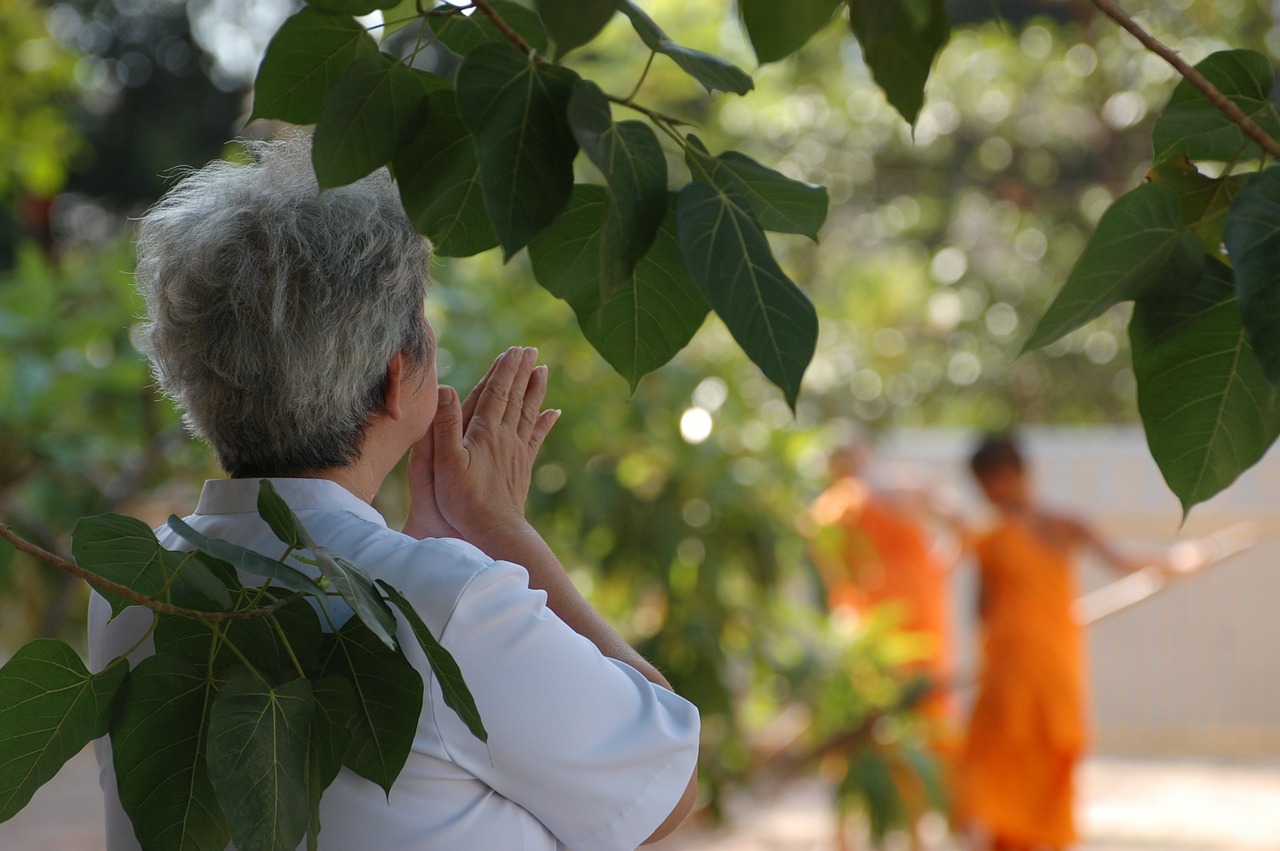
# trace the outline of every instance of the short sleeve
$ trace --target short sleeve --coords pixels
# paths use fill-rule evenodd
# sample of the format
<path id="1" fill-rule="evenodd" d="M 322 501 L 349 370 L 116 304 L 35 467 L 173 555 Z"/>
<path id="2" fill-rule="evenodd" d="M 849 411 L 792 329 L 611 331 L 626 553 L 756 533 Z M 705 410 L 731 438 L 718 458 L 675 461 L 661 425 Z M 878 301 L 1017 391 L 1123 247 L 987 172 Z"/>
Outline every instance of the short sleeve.
<path id="1" fill-rule="evenodd" d="M 636 848 L 664 820 L 681 798 L 696 764 L 699 729 L 698 711 L 691 703 L 646 679 L 629 665 L 603 656 L 592 643 L 569 628 L 545 604 L 545 593 L 529 589 L 526 571 L 515 565 L 497 561 L 467 586 L 440 638 L 456 658 L 489 734 L 487 745 L 474 738 L 451 710 L 436 711 L 436 723 L 452 759 L 501 794 L 528 810 L 573 851 Z M 440 701 L 439 683 L 431 677 L 432 700 Z"/>

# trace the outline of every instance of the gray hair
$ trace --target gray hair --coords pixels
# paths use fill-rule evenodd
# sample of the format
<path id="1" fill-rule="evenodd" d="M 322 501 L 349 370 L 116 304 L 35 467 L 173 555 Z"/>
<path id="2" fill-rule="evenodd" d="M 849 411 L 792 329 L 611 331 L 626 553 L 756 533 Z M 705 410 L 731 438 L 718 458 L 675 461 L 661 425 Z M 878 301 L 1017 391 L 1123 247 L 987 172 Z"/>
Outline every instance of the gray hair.
<path id="1" fill-rule="evenodd" d="M 385 168 L 351 185 L 319 192 L 311 165 L 309 136 L 295 133 L 275 141 L 246 143 L 253 161 L 247 166 L 218 161 L 187 175 L 140 219 L 136 286 L 146 301 L 145 347 L 160 387 L 182 408 L 188 428 L 211 445 L 224 469 L 233 476 L 290 475 L 349 465 L 358 457 L 369 418 L 384 403 L 386 369 L 391 358 L 401 351 L 415 369 L 425 367 L 433 355 L 422 307 L 427 284 L 430 243 L 414 232 Z"/>

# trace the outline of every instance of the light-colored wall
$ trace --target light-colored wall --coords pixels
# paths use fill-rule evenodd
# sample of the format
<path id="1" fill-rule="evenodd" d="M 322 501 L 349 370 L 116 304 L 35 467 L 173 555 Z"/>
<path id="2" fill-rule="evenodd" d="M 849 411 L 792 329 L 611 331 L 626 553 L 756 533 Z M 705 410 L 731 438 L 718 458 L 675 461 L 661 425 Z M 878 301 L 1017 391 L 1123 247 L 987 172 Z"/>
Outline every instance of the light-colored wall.
<path id="1" fill-rule="evenodd" d="M 1045 504 L 1085 517 L 1101 532 L 1134 552 L 1162 550 L 1182 538 L 1199 536 L 1244 520 L 1253 523 L 1260 538 L 1253 548 L 1090 627 L 1088 639 L 1095 748 L 1107 752 L 1280 754 L 1280 452 L 1273 452 L 1217 498 L 1193 510 L 1183 528 L 1181 506 L 1168 489 L 1147 450 L 1140 428 L 1116 429 L 1027 429 L 1021 434 L 1040 500 Z M 969 481 L 965 462 L 976 435 L 945 430 L 899 433 L 879 446 L 879 470 L 890 477 L 904 472 L 926 477 L 957 495 L 968 511 L 978 512 L 983 502 Z M 961 565 L 952 582 L 961 664 L 972 665 L 975 588 L 971 566 Z M 1084 563 L 1080 575 L 1083 591 L 1101 586 L 1117 577 L 1096 565 Z"/>

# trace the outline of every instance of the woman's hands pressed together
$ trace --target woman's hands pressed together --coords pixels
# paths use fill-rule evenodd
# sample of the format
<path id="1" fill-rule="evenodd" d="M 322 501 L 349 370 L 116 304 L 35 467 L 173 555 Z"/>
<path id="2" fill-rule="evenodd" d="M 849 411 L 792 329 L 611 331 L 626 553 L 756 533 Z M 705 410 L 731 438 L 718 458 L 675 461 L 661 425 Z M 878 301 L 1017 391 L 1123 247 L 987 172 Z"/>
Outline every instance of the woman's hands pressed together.
<path id="1" fill-rule="evenodd" d="M 548 432 L 560 416 L 560 410 L 540 410 L 547 390 L 547 367 L 537 365 L 537 349 L 514 347 L 501 354 L 463 402 L 452 387 L 440 386 L 437 412 L 429 430 L 412 449 L 408 468 L 411 504 L 405 532 L 416 537 L 458 537 L 485 549 L 487 543 L 513 533 L 524 534 L 530 530 L 523 514 L 534 462 Z"/>

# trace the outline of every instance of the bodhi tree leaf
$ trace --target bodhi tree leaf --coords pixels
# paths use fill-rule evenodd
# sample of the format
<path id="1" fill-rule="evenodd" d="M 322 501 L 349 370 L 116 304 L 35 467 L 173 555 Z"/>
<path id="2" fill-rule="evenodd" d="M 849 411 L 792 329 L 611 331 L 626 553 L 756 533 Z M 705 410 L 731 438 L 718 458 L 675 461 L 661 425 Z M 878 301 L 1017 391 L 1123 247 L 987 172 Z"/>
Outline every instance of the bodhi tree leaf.
<path id="1" fill-rule="evenodd" d="M 352 617 L 331 639 L 332 643 L 323 666 L 322 677 L 339 676 L 351 683 L 356 699 L 356 716 L 351 725 L 351 743 L 344 757 L 344 764 L 359 775 L 377 784 L 387 792 L 403 767 L 411 748 L 423 702 L 423 683 L 418 673 L 401 652 L 388 650 L 361 620 Z"/>
<path id="2" fill-rule="evenodd" d="M 739 0 L 738 9 L 758 60 L 762 64 L 780 60 L 800 49 L 811 37 L 829 23 L 842 0 L 791 0 L 783 6 L 772 0 Z"/>
<path id="3" fill-rule="evenodd" d="M 892 828 L 905 822 L 906 817 L 902 796 L 894 779 L 892 770 L 881 753 L 866 747 L 850 759 L 847 775 L 841 785 L 839 794 L 842 802 L 851 797 L 865 801 L 865 811 L 868 815 L 870 833 L 874 841 L 881 841 Z"/>
<path id="4" fill-rule="evenodd" d="M 312 553 L 313 560 L 305 560 L 315 564 L 329 583 L 351 607 L 357 616 L 391 649 L 396 647 L 394 635 L 396 627 L 394 616 L 373 587 L 373 582 L 364 570 L 336 552 L 318 545 L 292 510 L 276 491 L 268 480 L 264 479 L 260 482 L 258 502 L 259 511 L 280 540 L 292 547 L 295 540 Z"/>
<path id="5" fill-rule="evenodd" d="M 1185 287 L 1196 280 L 1206 259 L 1197 234 L 1185 226 L 1178 194 L 1170 185 L 1154 182 L 1141 185 L 1118 199 L 1102 216 L 1095 233 L 1076 262 L 1065 283 L 1023 347 L 1023 352 L 1050 343 L 1098 316 L 1117 303 L 1133 299 L 1155 289 Z"/>
<path id="6" fill-rule="evenodd" d="M 205 756 L 209 706 L 213 696 L 213 683 L 196 665 L 172 655 L 156 655 L 143 660 L 129 675 L 111 724 L 113 764 L 122 805 L 128 815 L 141 846 L 148 849 L 191 849 L 195 851 L 224 851 L 232 835 L 208 777 Z"/>
<path id="7" fill-rule="evenodd" d="M 649 248 L 666 213 L 668 203 L 666 158 L 650 126 L 638 121 L 613 122 L 608 101 L 598 87 L 589 81 L 579 80 L 574 85 L 566 113 L 578 144 L 605 177 L 609 187 L 608 224 L 603 234 L 600 272 L 602 288 L 606 294 L 625 285 L 639 260 Z"/>
<path id="8" fill-rule="evenodd" d="M 89 742 L 107 733 L 114 698 L 128 671 L 128 662 L 120 657 L 96 675 L 90 675 L 78 655 L 67 644 L 51 639 L 37 639 L 18 649 L 0 671 L 0 823 L 9 819 L 27 805 L 36 791 L 55 776 L 68 759 L 81 751 Z"/>
<path id="9" fill-rule="evenodd" d="M 152 530 L 143 521 L 120 515 L 106 514 L 79 519 L 73 532 L 72 552 L 77 564 L 86 570 L 149 597 L 176 599 L 196 605 L 199 599 L 208 600 L 216 609 L 231 609 L 231 597 L 224 583 L 210 571 L 209 567 L 188 553 L 170 551 L 161 546 Z M 113 616 L 134 603 L 104 590 L 103 595 L 111 605 Z"/>
<path id="10" fill-rule="evenodd" d="M 447 16 L 434 25 L 436 36 L 440 42 L 460 56 L 464 56 L 479 45 L 489 43 L 501 43 L 513 46 L 507 35 L 502 32 L 486 14 L 479 10 L 471 15 L 453 14 Z M 543 24 L 537 13 L 511 0 L 491 0 L 490 5 L 508 27 L 518 35 L 539 54 L 546 54 L 548 47 L 548 39 Z"/>
<path id="11" fill-rule="evenodd" d="M 1254 160 L 1261 156 L 1261 149 L 1246 137 L 1242 130 L 1198 89 L 1183 79 L 1175 87 L 1164 110 L 1157 119 L 1152 132 L 1154 159 L 1158 161 L 1180 153 L 1193 160 Z M 1256 51 L 1237 49 L 1213 53 L 1195 66 L 1215 87 L 1272 137 L 1280 139 L 1280 118 L 1268 97 L 1275 81 L 1270 59 Z"/>
<path id="12" fill-rule="evenodd" d="M 246 669 L 235 674 L 220 688 L 210 708 L 207 756 L 209 777 L 221 807 L 227 817 L 234 843 L 239 847 L 275 851 L 295 851 L 311 822 L 310 804 L 305 783 L 310 722 L 316 706 L 310 682 L 302 677 L 274 687 Z"/>
<path id="13" fill-rule="evenodd" d="M 254 83 L 254 104 L 250 119 L 269 118 L 300 124 L 312 124 L 319 120 L 325 97 L 334 83 L 354 59 L 361 56 L 372 57 L 378 53 L 377 44 L 364 28 L 350 17 L 327 14 L 311 8 L 304 8 L 284 22 L 269 44 Z"/>
<path id="14" fill-rule="evenodd" d="M 704 179 L 722 189 L 736 193 L 761 228 L 768 231 L 802 234 L 817 242 L 819 231 L 826 219 L 828 208 L 828 193 L 825 187 L 794 180 L 736 151 L 728 151 L 713 158 L 699 139 L 690 133 L 686 159 L 692 174 L 705 175 Z"/>
<path id="15" fill-rule="evenodd" d="M 669 38 L 646 13 L 629 0 L 618 0 L 618 7 L 630 20 L 634 29 L 646 46 L 652 50 L 670 57 L 683 70 L 710 91 L 717 90 L 743 95 L 752 90 L 754 86 L 752 78 L 738 67 L 717 56 L 680 45 Z"/>
<path id="16" fill-rule="evenodd" d="M 675 203 L 669 195 L 667 213 L 655 239 L 623 287 L 602 293 L 602 255 L 609 200 L 603 187 L 578 184 L 566 210 L 528 246 L 535 277 L 542 286 L 572 306 L 584 335 L 607 362 L 635 388 L 641 377 L 666 363 L 689 342 L 709 312 L 707 302 L 689 276 L 676 235 Z"/>
<path id="17" fill-rule="evenodd" d="M 591 41 L 608 22 L 617 10 L 616 0 L 536 0 L 536 9 L 555 43 L 558 56 L 562 56 L 574 49 Z"/>
<path id="18" fill-rule="evenodd" d="M 378 638 L 389 649 L 396 649 L 395 631 L 396 625 L 394 616 L 387 605 L 374 589 L 373 581 L 365 571 L 343 556 L 327 548 L 313 545 L 310 548 L 322 573 L 332 586 L 350 606 L 355 614 Z"/>
<path id="19" fill-rule="evenodd" d="M 1197 232 L 1207 255 L 1222 260 L 1228 259 L 1222 249 L 1223 229 L 1227 213 L 1235 197 L 1248 180 L 1249 175 L 1231 175 L 1218 178 L 1211 178 L 1199 172 L 1191 162 L 1184 157 L 1174 157 L 1156 164 L 1147 174 L 1149 180 L 1169 185 L 1177 192 L 1184 224 Z"/>
<path id="20" fill-rule="evenodd" d="M 378 584 L 407 620 L 431 666 L 439 683 L 445 704 L 456 712 L 474 736 L 482 742 L 487 742 L 488 736 L 473 697 L 454 658 L 434 636 L 413 606 L 400 592 L 382 580 L 378 580 Z"/>
<path id="21" fill-rule="evenodd" d="M 1138 406 L 1151 452 L 1169 486 L 1180 499 L 1185 512 L 1221 491 L 1262 456 L 1280 434 L 1280 399 L 1266 379 L 1245 335 L 1229 268 L 1211 260 L 1199 281 L 1185 291 L 1162 291 L 1137 301 L 1129 330 L 1138 390 Z"/>
<path id="22" fill-rule="evenodd" d="M 323 600 L 327 594 L 311 578 L 294 568 L 223 540 L 208 537 L 197 531 L 175 515 L 170 515 L 167 524 L 177 535 L 204 553 L 227 562 L 239 569 L 251 574 L 271 579 L 289 590 L 312 595 Z"/>
<path id="23" fill-rule="evenodd" d="M 573 185 L 573 162 L 578 148 L 564 113 L 577 75 L 567 69 L 530 61 L 509 44 L 492 43 L 479 46 L 468 54 L 458 74 L 458 106 L 462 118 L 475 139 L 485 206 L 507 260 L 556 217 L 567 201 Z"/>
<path id="24" fill-rule="evenodd" d="M 816 313 L 811 302 L 779 268 L 764 234 L 748 212 L 745 202 L 733 190 L 724 190 L 702 181 L 694 181 L 679 192 L 677 216 L 679 242 L 692 279 L 747 355 L 783 393 L 794 410 L 802 378 L 815 350 L 818 326 Z"/>
<path id="25" fill-rule="evenodd" d="M 350 683 L 341 677 L 327 677 L 314 684 L 315 712 L 311 720 L 307 760 L 307 788 L 310 810 L 310 833 L 317 836 L 320 830 L 319 808 L 323 793 L 338 775 L 351 740 L 351 730 L 357 714 L 355 695 Z"/>
<path id="26" fill-rule="evenodd" d="M 444 85 L 440 78 L 410 68 L 379 52 L 376 56 L 356 58 L 334 84 L 324 103 L 313 141 L 312 160 L 321 189 L 344 185 L 360 179 L 390 161 L 398 149 L 409 141 L 427 119 L 428 95 L 433 88 Z"/>
<path id="27" fill-rule="evenodd" d="M 1226 218 L 1224 241 L 1234 263 L 1235 277 L 1239 290 L 1239 306 L 1249 341 L 1271 383 L 1280 383 L 1280 243 L 1280 170 L 1273 168 L 1256 175 L 1235 199 Z"/>
<path id="28" fill-rule="evenodd" d="M 876 83 L 882 88 L 890 104 L 913 126 L 924 103 L 924 91 L 934 60 L 949 39 L 950 24 L 944 0 L 924 0 L 925 5 L 907 0 L 847 0 L 850 12 L 850 22 Z M 920 13 L 921 8 L 928 12 L 922 22 Z"/>
<path id="29" fill-rule="evenodd" d="M 394 167 L 402 203 L 416 230 L 431 239 L 435 255 L 451 257 L 469 256 L 493 247 L 497 240 L 484 205 L 474 141 L 460 117 L 454 91 L 437 91 L 428 96 L 428 118 L 418 133 L 394 158 Z"/>
<path id="30" fill-rule="evenodd" d="M 208 666 L 213 677 L 222 680 L 234 669 L 243 668 L 242 658 L 248 658 L 256 670 L 282 681 L 298 676 L 294 658 L 304 674 L 312 672 L 319 663 L 322 631 L 314 607 L 304 599 L 298 599 L 269 616 L 226 621 L 221 626 L 222 638 L 216 637 L 207 626 L 188 618 L 165 615 L 159 615 L 153 638 L 156 652 L 176 655 L 201 666 Z M 240 602 L 245 606 L 258 597 L 258 589 L 242 589 Z M 281 632 L 289 643 L 292 653 L 282 643 Z M 239 654 L 227 648 L 227 643 L 234 645 Z M 215 653 L 214 642 L 219 644 Z"/>

